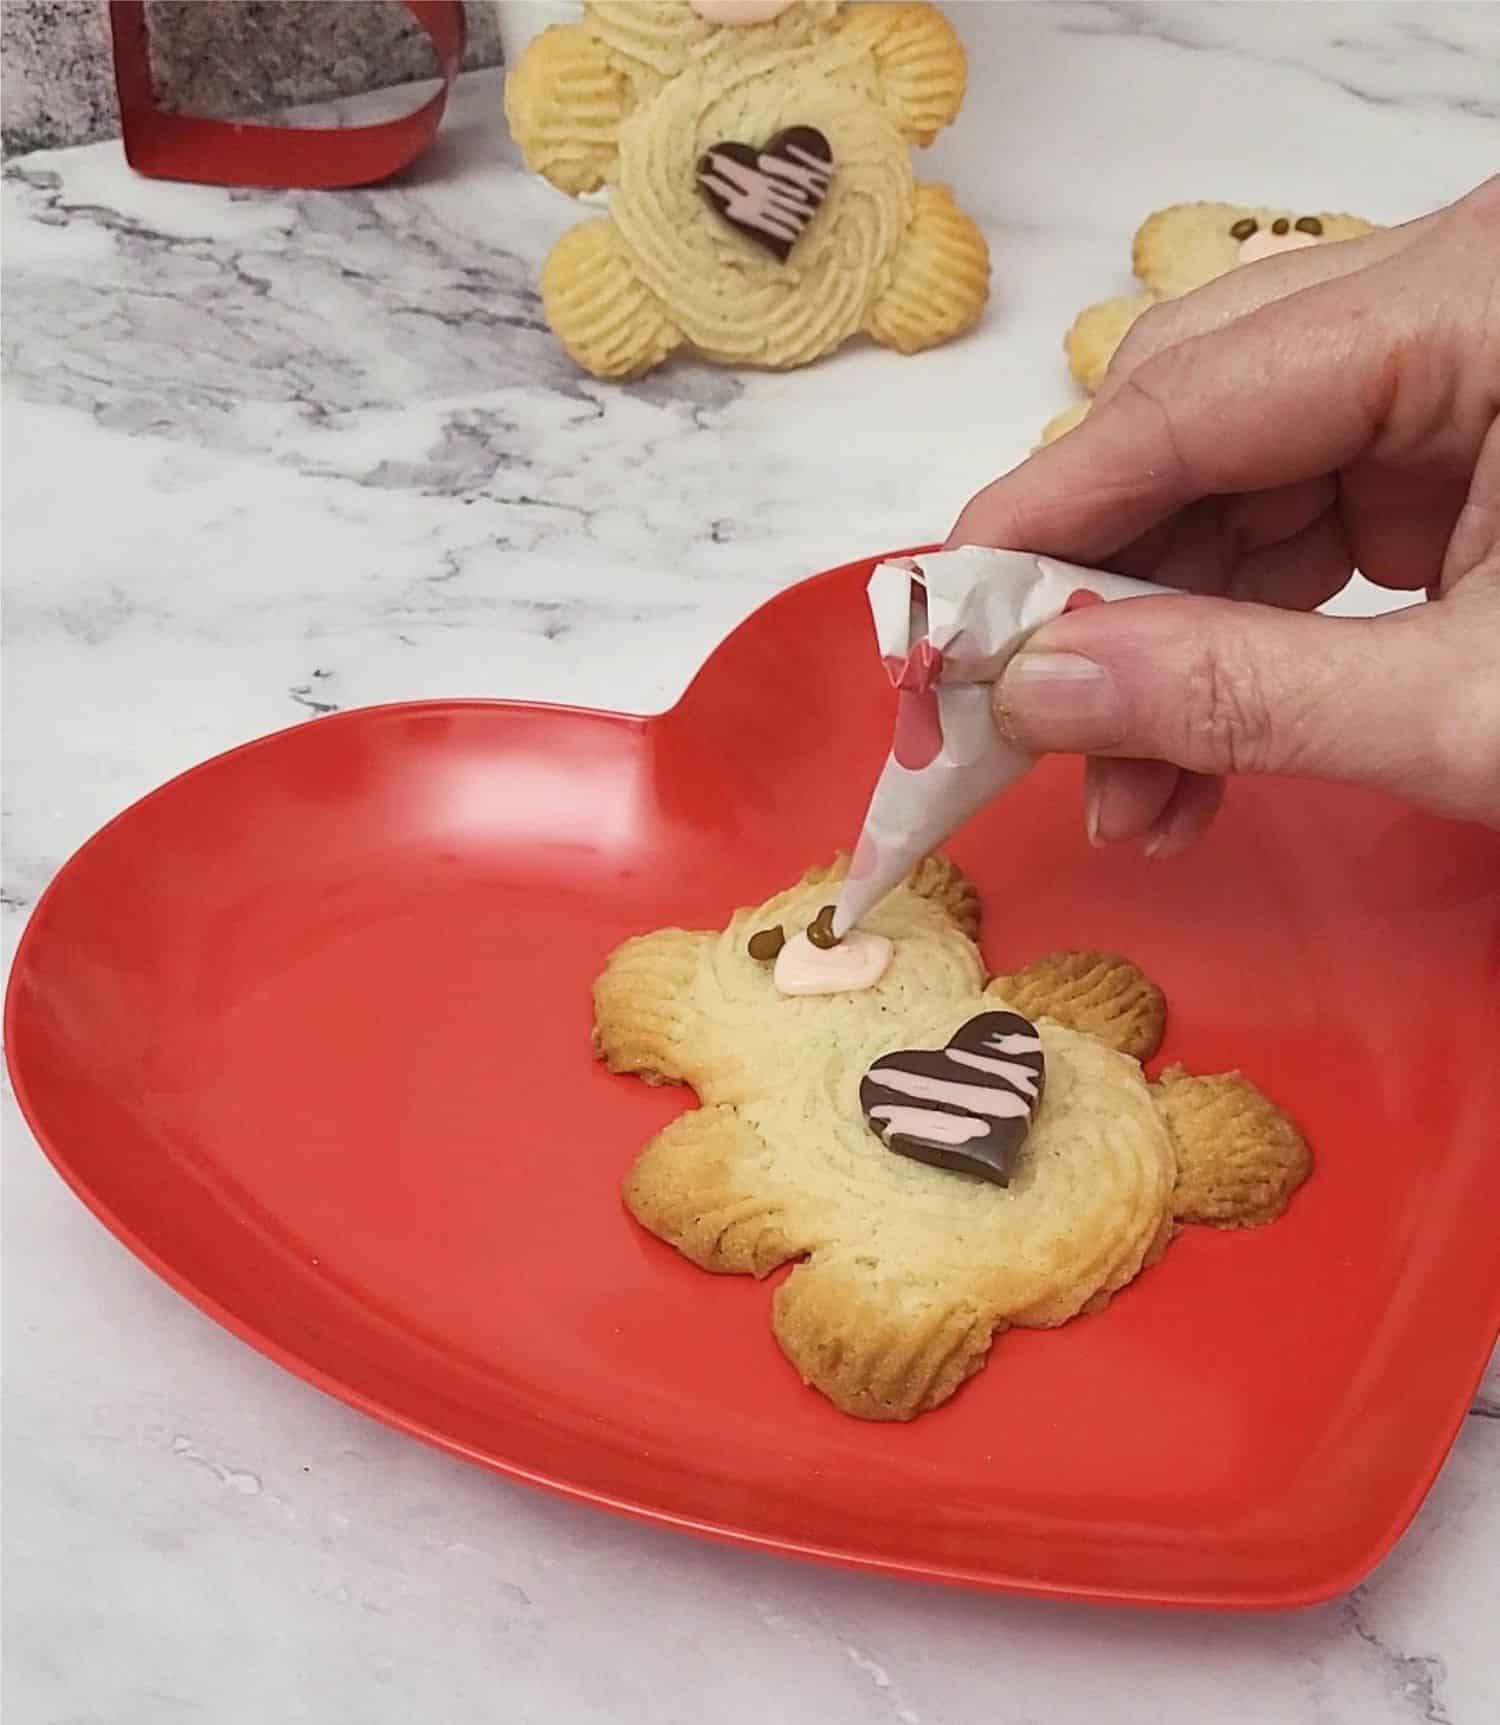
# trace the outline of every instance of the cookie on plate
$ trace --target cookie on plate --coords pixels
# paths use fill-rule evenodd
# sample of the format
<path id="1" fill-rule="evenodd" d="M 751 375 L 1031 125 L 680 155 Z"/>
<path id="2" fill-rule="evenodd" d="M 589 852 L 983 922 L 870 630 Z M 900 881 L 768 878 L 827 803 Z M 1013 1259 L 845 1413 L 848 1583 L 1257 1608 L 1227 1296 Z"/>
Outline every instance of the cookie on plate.
<path id="1" fill-rule="evenodd" d="M 926 3 L 843 5 L 840 0 L 593 0 L 579 24 L 552 27 L 535 40 L 506 80 L 506 112 L 529 167 L 574 195 L 609 187 L 609 214 L 564 233 L 544 265 L 541 287 L 547 322 L 577 363 L 596 376 L 638 376 L 684 346 L 723 364 L 784 369 L 807 364 L 861 333 L 906 354 L 951 339 L 976 323 L 988 296 L 989 262 L 986 240 L 944 186 L 915 180 L 909 147 L 928 144 L 957 114 L 967 78 L 964 50 L 942 14 Z"/>
<path id="2" fill-rule="evenodd" d="M 1243 264 L 1288 251 L 1341 241 L 1375 231 L 1373 224 L 1353 215 L 1331 213 L 1309 214 L 1292 210 L 1202 202 L 1171 206 L 1149 216 L 1134 236 L 1132 262 L 1142 292 L 1102 301 L 1082 311 L 1066 335 L 1064 345 L 1072 375 L 1091 395 L 1099 389 L 1112 357 L 1136 320 L 1151 306 L 1189 292 Z M 1048 443 L 1077 425 L 1089 410 L 1085 401 L 1057 416 L 1045 427 L 1041 442 Z"/>
<path id="3" fill-rule="evenodd" d="M 595 1052 L 613 1071 L 692 1086 L 701 1104 L 669 1125 L 644 1151 L 625 1180 L 625 1202 L 639 1222 L 706 1270 L 761 1276 L 794 1261 L 771 1301 L 773 1333 L 800 1375 L 851 1416 L 904 1421 L 941 1404 L 986 1360 L 993 1337 L 1010 1324 L 1049 1328 L 1098 1309 L 1163 1252 L 1179 1219 L 1245 1226 L 1273 1219 L 1311 1167 L 1306 1145 L 1289 1119 L 1237 1073 L 1200 1080 L 1176 1068 L 1153 1085 L 1140 1069 L 1161 1039 L 1166 1009 L 1159 989 L 1126 960 L 1105 954 L 1062 953 L 988 980 L 976 943 L 978 906 L 972 887 L 952 865 L 931 859 L 863 925 L 893 943 L 888 969 L 863 992 L 792 997 L 778 991 L 759 935 L 814 926 L 845 866 L 816 871 L 763 905 L 738 911 L 719 932 L 664 930 L 624 942 L 595 984 Z"/>

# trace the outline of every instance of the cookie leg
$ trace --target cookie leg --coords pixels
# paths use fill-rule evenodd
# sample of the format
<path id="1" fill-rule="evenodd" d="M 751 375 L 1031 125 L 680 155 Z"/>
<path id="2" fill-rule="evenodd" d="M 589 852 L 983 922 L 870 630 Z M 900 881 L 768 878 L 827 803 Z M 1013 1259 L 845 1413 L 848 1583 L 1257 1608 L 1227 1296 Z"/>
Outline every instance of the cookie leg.
<path id="1" fill-rule="evenodd" d="M 625 1204 L 640 1223 L 703 1268 L 718 1273 L 765 1275 L 805 1249 L 791 1232 L 781 1201 L 766 1195 L 763 1166 L 767 1153 L 764 1141 L 731 1107 L 712 1107 L 689 1112 L 670 1125 L 644 1150 L 624 1182 Z"/>
<path id="2" fill-rule="evenodd" d="M 869 1420 L 906 1421 L 943 1403 L 984 1363 L 996 1325 L 975 1306 L 890 1270 L 883 1273 L 876 1258 L 821 1250 L 794 1270 L 774 1296 L 772 1324 L 776 1339 L 805 1382 L 821 1391 L 844 1413 Z"/>
<path id="3" fill-rule="evenodd" d="M 975 223 L 959 209 L 946 185 L 920 183 L 916 186 L 913 219 L 894 258 L 891 282 L 870 310 L 865 327 L 874 340 L 908 354 L 942 343 L 966 331 L 977 322 L 988 297 L 989 259 L 987 243 Z"/>
<path id="4" fill-rule="evenodd" d="M 612 220 L 601 218 L 580 224 L 561 237 L 544 265 L 540 287 L 547 321 L 563 346 L 584 369 L 598 377 L 630 377 L 649 371 L 677 348 L 685 339 L 654 295 L 637 279 Z"/>
<path id="5" fill-rule="evenodd" d="M 1142 1061 L 1150 1059 L 1160 1045 L 1165 1026 L 1166 1004 L 1161 990 L 1133 964 L 1118 955 L 1087 951 L 1062 951 L 1044 956 L 1014 973 L 995 977 L 986 992 L 1031 1019 L 1047 1017 L 1069 1028 L 1095 1036 L 1117 1050 Z"/>
<path id="6" fill-rule="evenodd" d="M 1197 1078 L 1176 1065 L 1164 1072 L 1152 1089 L 1153 1099 L 1174 1143 L 1179 1164 L 1172 1206 L 1177 1219 L 1224 1227 L 1261 1225 L 1283 1214 L 1292 1193 L 1311 1172 L 1312 1158 L 1304 1137 L 1289 1117 L 1238 1072 Z"/>

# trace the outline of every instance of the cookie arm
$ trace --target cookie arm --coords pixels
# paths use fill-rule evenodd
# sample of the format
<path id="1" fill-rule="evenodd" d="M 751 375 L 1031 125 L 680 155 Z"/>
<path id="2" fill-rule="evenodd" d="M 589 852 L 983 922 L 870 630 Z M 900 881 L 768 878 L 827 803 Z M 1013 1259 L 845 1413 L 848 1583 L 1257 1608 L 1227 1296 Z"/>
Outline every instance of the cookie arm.
<path id="1" fill-rule="evenodd" d="M 846 8 L 842 25 L 846 37 L 864 46 L 874 59 L 882 96 L 890 115 L 905 139 L 926 146 L 956 117 L 965 93 L 967 66 L 964 49 L 953 28 L 934 6 L 916 0 L 912 3 L 855 4 Z"/>
<path id="2" fill-rule="evenodd" d="M 1274 1220 L 1283 1213 L 1292 1194 L 1312 1170 L 1312 1156 L 1304 1137 L 1291 1118 L 1238 1072 L 1202 1077 L 1192 1076 L 1179 1065 L 1167 1069 L 1152 1087 L 1152 1097 L 1177 1151 L 1178 1168 L 1172 1207 L 1177 1220 L 1223 1227 L 1257 1226 Z"/>
<path id="3" fill-rule="evenodd" d="M 625 1205 L 642 1225 L 701 1267 L 712 1272 L 762 1277 L 805 1249 L 792 1232 L 781 1201 L 767 1193 L 760 1167 L 767 1153 L 763 1139 L 729 1106 L 694 1110 L 670 1124 L 643 1152 L 624 1182 Z"/>
<path id="4" fill-rule="evenodd" d="M 1100 387 L 1114 354 L 1137 319 L 1156 302 L 1147 294 L 1120 297 L 1092 305 L 1079 314 L 1063 340 L 1071 374 L 1092 394 Z"/>
<path id="5" fill-rule="evenodd" d="M 977 322 L 988 297 L 990 268 L 987 242 L 975 223 L 957 206 L 947 186 L 920 182 L 915 189 L 913 216 L 892 262 L 890 282 L 871 307 L 864 327 L 875 340 L 902 353 L 916 352 L 959 336 Z"/>
<path id="6" fill-rule="evenodd" d="M 616 164 L 618 127 L 630 109 L 629 81 L 614 69 L 604 49 L 583 24 L 548 27 L 530 46 L 505 81 L 506 117 L 528 167 L 571 195 L 597 190 L 611 175 Z"/>
<path id="7" fill-rule="evenodd" d="M 1014 973 L 995 977 L 985 992 L 1031 1019 L 1046 1017 L 1068 1028 L 1094 1036 L 1116 1050 L 1141 1061 L 1149 1060 L 1160 1045 L 1166 1021 L 1166 1004 L 1161 989 L 1126 959 L 1115 954 L 1087 951 L 1061 951 L 1043 956 Z"/>
<path id="8" fill-rule="evenodd" d="M 696 1073 L 690 1054 L 694 1025 L 690 1004 L 692 983 L 701 959 L 713 937 L 679 929 L 667 929 L 625 941 L 612 955 L 594 986 L 594 1053 L 612 1072 L 637 1075 L 652 1083 L 691 1083 Z"/>

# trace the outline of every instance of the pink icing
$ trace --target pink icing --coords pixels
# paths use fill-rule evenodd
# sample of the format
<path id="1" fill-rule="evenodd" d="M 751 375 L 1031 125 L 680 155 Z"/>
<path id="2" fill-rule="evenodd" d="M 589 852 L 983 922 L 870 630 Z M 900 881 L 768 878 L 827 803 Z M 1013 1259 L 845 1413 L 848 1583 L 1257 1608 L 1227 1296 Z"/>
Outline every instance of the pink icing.
<path id="1" fill-rule="evenodd" d="M 871 1119 L 881 1122 L 885 1139 L 897 1134 L 924 1138 L 931 1141 L 959 1145 L 971 1139 L 985 1135 L 988 1129 L 982 1120 L 969 1116 L 947 1114 L 935 1110 L 882 1104 L 871 1112 Z"/>
<path id="2" fill-rule="evenodd" d="M 772 20 L 788 7 L 790 0 L 691 0 L 692 8 L 708 22 L 730 27 L 748 26 Z"/>
<path id="3" fill-rule="evenodd" d="M 1306 248 L 1320 243 L 1317 236 L 1293 229 L 1281 235 L 1262 229 L 1251 235 L 1240 243 L 1238 261 L 1243 264 L 1288 252 Z"/>
<path id="4" fill-rule="evenodd" d="M 804 931 L 787 940 L 776 960 L 773 975 L 774 984 L 778 991 L 791 997 L 861 991 L 877 983 L 890 963 L 893 943 L 885 937 L 854 929 L 836 946 L 822 950 L 812 945 Z"/>
<path id="5" fill-rule="evenodd" d="M 909 1072 L 895 1066 L 886 1066 L 879 1069 L 879 1082 L 882 1087 L 921 1101 L 949 1104 L 963 1108 L 974 1114 L 1003 1118 L 1028 1117 L 1031 1107 L 1022 1095 L 980 1084 L 971 1084 L 940 1079 L 925 1073 Z M 1035 1094 L 1035 1077 L 1029 1070 L 1021 1068 L 1030 1084 L 1029 1094 Z"/>
<path id="6" fill-rule="evenodd" d="M 754 168 L 719 149 L 708 152 L 708 169 L 700 175 L 702 185 L 723 200 L 725 217 L 791 244 L 796 241 L 812 216 L 832 177 L 831 165 L 792 144 L 784 157 L 761 152 Z"/>
<path id="7" fill-rule="evenodd" d="M 950 1058 L 960 1064 L 995 1075 L 1012 1084 L 1025 1096 L 1034 1098 L 1038 1095 L 1037 1077 L 1034 1071 L 1019 1062 L 993 1058 L 961 1049 L 949 1048 L 947 1052 Z"/>

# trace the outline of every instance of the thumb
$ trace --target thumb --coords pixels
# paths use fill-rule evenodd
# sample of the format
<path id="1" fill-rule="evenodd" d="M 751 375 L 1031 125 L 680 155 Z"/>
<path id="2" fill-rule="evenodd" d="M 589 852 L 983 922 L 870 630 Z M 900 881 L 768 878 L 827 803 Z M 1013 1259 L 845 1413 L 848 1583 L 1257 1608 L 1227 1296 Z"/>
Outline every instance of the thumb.
<path id="1" fill-rule="evenodd" d="M 1082 609 L 1043 627 L 1011 662 L 995 689 L 996 713 L 1002 730 L 1026 752 L 1070 752 L 1162 760 L 1201 774 L 1272 772 L 1363 782 L 1451 812 L 1500 821 L 1500 690 L 1491 629 L 1458 615 L 1465 608 L 1449 600 L 1373 619 L 1332 618 L 1234 601 L 1185 596 L 1121 601 Z"/>

